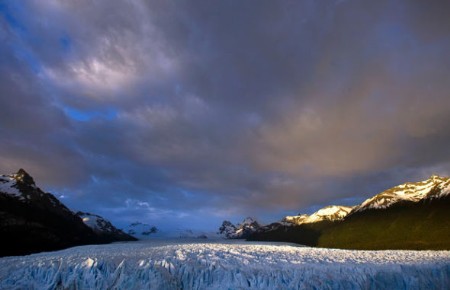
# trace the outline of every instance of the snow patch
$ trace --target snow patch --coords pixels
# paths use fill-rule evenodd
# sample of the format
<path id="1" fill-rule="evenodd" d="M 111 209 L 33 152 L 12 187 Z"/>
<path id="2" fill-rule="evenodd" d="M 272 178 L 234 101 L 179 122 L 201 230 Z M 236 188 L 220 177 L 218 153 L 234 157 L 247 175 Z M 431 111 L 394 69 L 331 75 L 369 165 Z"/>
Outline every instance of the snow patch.
<path id="1" fill-rule="evenodd" d="M 91 268 L 94 264 L 95 262 L 96 261 L 90 258 L 87 258 L 81 265 L 86 268 Z"/>
<path id="2" fill-rule="evenodd" d="M 18 197 L 23 200 L 24 198 L 18 188 L 16 188 L 17 182 L 13 175 L 0 175 L 0 192 L 5 193 L 12 196 Z"/>

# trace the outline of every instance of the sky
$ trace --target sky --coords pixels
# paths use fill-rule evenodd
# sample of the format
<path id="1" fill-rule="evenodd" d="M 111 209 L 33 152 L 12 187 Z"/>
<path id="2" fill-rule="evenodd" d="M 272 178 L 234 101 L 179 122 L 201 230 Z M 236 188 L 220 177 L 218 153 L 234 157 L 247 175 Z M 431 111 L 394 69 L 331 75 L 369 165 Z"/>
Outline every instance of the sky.
<path id="1" fill-rule="evenodd" d="M 152 224 L 166 230 L 183 228 L 215 230 L 225 219 L 237 222 L 251 215 L 264 223 L 280 220 L 285 215 L 311 212 L 329 204 L 354 205 L 375 194 L 401 183 L 426 179 L 432 174 L 450 176 L 450 1 L 388 0 L 370 1 L 343 0 L 253 1 L 180 1 L 40 0 L 8 1 L 0 1 L 0 172 L 6 174 L 25 168 L 43 190 L 51 192 L 70 208 L 100 214 L 120 226 L 136 221 Z"/>

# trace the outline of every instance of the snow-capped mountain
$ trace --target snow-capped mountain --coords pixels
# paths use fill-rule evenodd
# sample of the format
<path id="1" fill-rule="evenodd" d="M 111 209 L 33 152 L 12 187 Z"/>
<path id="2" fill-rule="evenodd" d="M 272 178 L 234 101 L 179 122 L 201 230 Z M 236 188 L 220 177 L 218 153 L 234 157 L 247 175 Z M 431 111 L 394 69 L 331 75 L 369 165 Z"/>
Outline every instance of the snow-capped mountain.
<path id="1" fill-rule="evenodd" d="M 125 239 L 119 235 L 107 235 L 99 234 L 83 223 L 82 219 L 69 209 L 54 196 L 41 190 L 36 184 L 33 178 L 24 170 L 20 169 L 16 174 L 0 175 L 0 235 L 2 239 L 2 247 L 0 247 L 0 256 L 29 254 L 30 253 L 60 249 L 78 245 L 105 243 Z"/>
<path id="2" fill-rule="evenodd" d="M 137 239 L 131 235 L 127 234 L 121 230 L 120 230 L 113 226 L 111 222 L 98 215 L 82 212 L 80 211 L 76 213 L 88 227 L 89 227 L 97 234 L 106 240 L 115 241 L 132 241 Z"/>
<path id="3" fill-rule="evenodd" d="M 227 238 L 231 238 L 235 235 L 236 231 L 236 226 L 229 221 L 225 220 L 219 229 L 218 234 L 223 236 Z"/>
<path id="4" fill-rule="evenodd" d="M 46 193 L 36 186 L 33 178 L 24 170 L 20 169 L 17 173 L 8 175 L 0 175 L 0 195 L 4 198 L 21 202 L 27 204 L 33 204 L 34 206 L 62 211 L 68 214 L 73 214 L 70 210 L 55 197 L 51 193 Z"/>
<path id="5" fill-rule="evenodd" d="M 354 207 L 331 206 L 323 208 L 311 215 L 286 216 L 283 223 L 274 223 L 269 226 L 262 227 L 247 239 L 262 241 L 284 241 L 313 246 L 334 248 L 383 250 L 388 249 L 450 249 L 450 178 L 433 175 L 427 180 L 402 184 L 382 192 Z M 290 222 L 290 226 L 285 225 Z"/>
<path id="6" fill-rule="evenodd" d="M 28 194 L 27 196 L 22 193 L 19 189 L 17 183 L 18 180 L 23 180 L 23 174 L 24 170 L 20 169 L 16 174 L 6 175 L 0 175 L 0 193 L 3 194 L 7 194 L 20 200 L 24 201 L 28 199 Z M 35 188 L 36 186 L 34 182 L 34 180 L 27 180 L 27 182 L 26 183 Z"/>
<path id="7" fill-rule="evenodd" d="M 241 223 L 237 225 L 233 225 L 230 221 L 224 221 L 219 229 L 218 235 L 219 234 L 226 238 L 233 239 L 244 239 L 261 228 L 261 225 L 253 218 L 247 216 Z"/>
<path id="8" fill-rule="evenodd" d="M 35 252 L 65 248 L 70 246 L 100 242 L 98 238 L 93 231 L 84 224 L 81 219 L 72 212 L 54 196 L 52 194 L 43 192 L 35 183 L 32 177 L 25 170 L 21 169 L 16 174 L 0 175 L 0 232 L 3 247 L 0 247 L 0 256 L 24 254 Z"/>
<path id="9" fill-rule="evenodd" d="M 332 205 L 323 208 L 314 213 L 310 215 L 304 214 L 296 216 L 286 216 L 282 221 L 285 222 L 297 225 L 310 223 L 314 223 L 322 221 L 336 221 L 341 220 L 350 213 L 353 207 Z"/>
<path id="10" fill-rule="evenodd" d="M 146 239 L 154 235 L 160 231 L 154 226 L 144 223 L 138 222 L 134 222 L 127 226 L 124 230 L 127 233 L 141 240 Z"/>
<path id="11" fill-rule="evenodd" d="M 442 197 L 450 195 L 450 178 L 441 177 L 433 174 L 429 179 L 419 182 L 409 182 L 394 187 L 374 196 L 374 197 L 368 199 L 354 208 L 353 212 L 359 212 L 370 209 L 384 209 L 401 202 L 416 202 L 429 199 L 438 199 Z"/>
<path id="12" fill-rule="evenodd" d="M 327 220 L 330 221 L 336 221 L 344 219 L 347 215 L 363 211 L 369 209 L 384 209 L 400 202 L 416 202 L 427 199 L 436 199 L 450 194 L 450 178 L 441 177 L 433 174 L 429 179 L 418 182 L 408 182 L 389 189 L 368 199 L 361 204 L 353 207 L 330 205 L 332 206 L 327 206 L 310 215 L 302 214 L 295 216 L 287 216 L 281 221 L 297 225 L 313 223 Z"/>

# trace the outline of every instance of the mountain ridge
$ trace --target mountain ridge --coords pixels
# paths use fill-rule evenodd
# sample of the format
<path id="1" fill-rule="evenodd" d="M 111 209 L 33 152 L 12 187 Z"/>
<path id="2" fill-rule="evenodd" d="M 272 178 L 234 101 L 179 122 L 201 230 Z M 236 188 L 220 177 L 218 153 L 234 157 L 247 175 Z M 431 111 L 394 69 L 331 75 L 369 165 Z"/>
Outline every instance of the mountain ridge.
<path id="1" fill-rule="evenodd" d="M 435 198 L 440 198 L 450 194 L 450 177 L 441 177 L 435 174 L 430 176 L 430 178 L 426 180 L 417 182 L 407 182 L 388 189 L 366 200 L 362 203 L 353 209 L 353 213 L 363 211 L 369 209 L 381 209 L 389 207 L 399 202 L 407 201 L 416 202 L 426 199 Z"/>
<path id="2" fill-rule="evenodd" d="M 310 215 L 305 214 L 301 214 L 296 216 L 287 216 L 281 221 L 298 225 L 302 224 L 313 223 L 326 220 L 333 221 L 340 220 L 344 218 L 353 210 L 353 207 L 345 206 L 334 205 L 330 205 L 322 208 Z"/>
<path id="3" fill-rule="evenodd" d="M 432 175 L 429 179 L 417 182 L 408 182 L 388 189 L 376 195 L 353 207 L 347 207 L 346 213 L 342 213 L 335 218 L 327 214 L 339 212 L 339 207 L 333 206 L 324 207 L 312 215 L 287 216 L 280 222 L 276 222 L 261 228 L 250 236 L 248 240 L 278 241 L 293 242 L 311 246 L 335 248 L 376 250 L 387 249 L 433 249 L 450 250 L 450 178 Z"/>

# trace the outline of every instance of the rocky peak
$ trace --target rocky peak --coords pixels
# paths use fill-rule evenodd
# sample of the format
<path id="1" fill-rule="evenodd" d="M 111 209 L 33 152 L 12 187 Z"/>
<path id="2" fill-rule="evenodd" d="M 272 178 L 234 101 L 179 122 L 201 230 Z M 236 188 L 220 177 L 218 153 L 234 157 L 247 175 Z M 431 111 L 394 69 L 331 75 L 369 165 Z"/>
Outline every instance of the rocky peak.
<path id="1" fill-rule="evenodd" d="M 14 176 L 14 178 L 17 180 L 15 181 L 21 182 L 28 185 L 35 185 L 34 179 L 23 169 L 22 168 L 18 170 L 18 171 Z"/>
<path id="2" fill-rule="evenodd" d="M 219 229 L 218 233 L 222 235 L 227 238 L 235 239 L 239 239 L 246 238 L 258 230 L 261 226 L 254 218 L 248 217 L 243 220 L 243 222 L 237 225 L 233 225 L 230 221 L 224 221 Z"/>
<path id="3" fill-rule="evenodd" d="M 430 176 L 429 180 L 435 183 L 438 182 L 446 181 L 448 179 L 443 177 L 442 177 L 436 174 L 434 174 Z"/>
<path id="4" fill-rule="evenodd" d="M 242 222 L 241 225 L 251 225 L 255 223 L 258 224 L 258 223 L 255 219 L 251 217 L 249 217 L 245 218 Z"/>
<path id="5" fill-rule="evenodd" d="M 234 225 L 229 221 L 225 220 L 222 224 L 220 228 L 218 233 L 227 237 L 228 237 L 236 231 L 236 226 Z"/>

